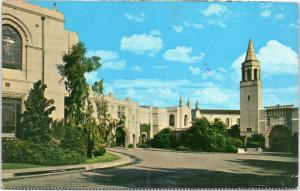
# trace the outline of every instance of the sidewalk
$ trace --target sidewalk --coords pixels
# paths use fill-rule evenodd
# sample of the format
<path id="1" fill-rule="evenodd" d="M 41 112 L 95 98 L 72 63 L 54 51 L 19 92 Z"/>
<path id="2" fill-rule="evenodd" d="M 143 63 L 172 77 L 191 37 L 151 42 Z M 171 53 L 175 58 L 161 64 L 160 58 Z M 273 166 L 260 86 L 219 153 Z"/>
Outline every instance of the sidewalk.
<path id="1" fill-rule="evenodd" d="M 74 165 L 54 166 L 44 167 L 32 168 L 18 169 L 2 170 L 2 180 L 7 180 L 23 178 L 28 177 L 34 177 L 51 175 L 67 173 L 74 172 L 90 170 L 97 169 L 104 169 L 109 168 L 126 165 L 132 164 L 138 161 L 137 160 L 137 159 L 131 156 L 123 154 L 107 149 L 107 151 L 108 151 L 121 157 L 120 158 L 120 159 L 114 161 L 90 164 Z"/>

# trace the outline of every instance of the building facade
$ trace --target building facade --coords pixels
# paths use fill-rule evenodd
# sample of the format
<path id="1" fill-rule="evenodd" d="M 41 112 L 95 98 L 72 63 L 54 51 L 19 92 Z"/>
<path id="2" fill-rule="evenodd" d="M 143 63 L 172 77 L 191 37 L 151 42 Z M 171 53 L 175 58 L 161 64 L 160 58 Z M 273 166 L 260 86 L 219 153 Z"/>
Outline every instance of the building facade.
<path id="1" fill-rule="evenodd" d="M 55 10 L 55 7 L 51 10 L 30 4 L 19 0 L 17 1 L 10 0 L 2 2 L 2 104 L 2 130 L 3 136 L 9 137 L 13 137 L 20 119 L 20 115 L 24 108 L 24 102 L 27 98 L 29 91 L 38 80 L 43 80 L 47 87 L 45 94 L 46 98 L 54 100 L 56 109 L 53 113 L 53 118 L 64 118 L 64 102 L 65 90 L 63 81 L 59 71 L 59 66 L 63 65 L 62 56 L 69 51 L 73 44 L 78 43 L 78 37 L 76 33 L 64 29 L 64 24 L 65 20 L 63 14 Z"/>
<path id="2" fill-rule="evenodd" d="M 63 55 L 69 51 L 73 45 L 78 42 L 78 35 L 74 32 L 69 31 L 64 28 L 65 19 L 63 13 L 57 12 L 55 6 L 50 10 L 24 2 L 21 0 L 11 0 L 2 2 L 2 137 L 14 137 L 21 118 L 21 114 L 24 110 L 24 102 L 27 98 L 29 91 L 33 86 L 36 81 L 41 80 L 48 86 L 44 95 L 49 99 L 54 99 L 56 109 L 52 116 L 55 120 L 64 118 L 64 100 L 66 93 L 59 67 L 64 64 L 62 60 Z M 240 125 L 242 135 L 250 136 L 258 133 L 263 134 L 266 138 L 266 147 L 271 147 L 270 140 L 270 136 L 277 133 L 272 133 L 272 128 L 276 125 L 285 125 L 292 134 L 298 131 L 298 108 L 291 105 L 280 106 L 280 105 L 262 108 L 262 83 L 260 77 L 260 61 L 256 58 L 253 43 L 250 39 L 245 60 L 241 65 L 242 78 L 240 84 L 240 110 L 200 109 L 198 102 L 192 110 L 189 99 L 185 103 L 181 96 L 178 105 L 171 107 L 161 107 L 143 106 L 129 98 L 122 100 L 118 99 L 111 93 L 103 97 L 108 103 L 108 113 L 113 120 L 118 120 L 124 115 L 126 119 L 125 124 L 126 137 L 125 138 L 125 146 L 131 144 L 135 145 L 140 142 L 151 138 L 160 131 L 165 128 L 169 128 L 175 131 L 180 131 L 188 129 L 194 120 L 204 117 L 212 122 L 217 118 L 224 122 L 228 128 L 236 124 Z M 100 101 L 101 97 L 95 95 L 91 92 L 90 99 L 94 106 Z"/>

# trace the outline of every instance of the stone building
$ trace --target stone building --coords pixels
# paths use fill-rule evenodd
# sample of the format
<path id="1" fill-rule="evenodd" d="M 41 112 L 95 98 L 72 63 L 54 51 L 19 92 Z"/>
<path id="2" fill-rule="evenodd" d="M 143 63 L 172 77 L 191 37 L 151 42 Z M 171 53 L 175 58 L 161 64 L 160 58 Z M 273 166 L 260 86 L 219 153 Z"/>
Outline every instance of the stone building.
<path id="1" fill-rule="evenodd" d="M 64 99 L 67 94 L 58 68 L 63 64 L 62 58 L 78 40 L 78 34 L 64 29 L 64 13 L 57 12 L 55 6 L 50 10 L 18 0 L 5 0 L 2 4 L 2 137 L 14 137 L 21 115 L 24 110 L 24 102 L 27 98 L 30 89 L 36 81 L 41 80 L 48 86 L 44 95 L 49 99 L 54 99 L 56 109 L 52 115 L 53 119 L 60 119 L 64 117 Z M 118 99 L 111 93 L 103 97 L 108 102 L 108 112 L 113 120 L 119 120 L 122 115 L 126 116 L 125 125 L 126 136 L 124 145 L 135 145 L 152 137 L 164 128 L 170 128 L 175 131 L 183 131 L 190 127 L 193 120 L 204 117 L 213 122 L 217 117 L 225 123 L 228 128 L 236 124 L 240 125 L 242 135 L 263 134 L 266 138 L 266 147 L 268 148 L 279 143 L 273 140 L 283 140 L 280 131 L 271 129 L 276 125 L 285 125 L 289 135 L 298 132 L 298 108 L 291 105 L 279 105 L 262 108 L 262 83 L 260 77 L 260 63 L 255 54 L 253 43 L 250 39 L 245 60 L 241 65 L 242 77 L 240 84 L 240 110 L 200 109 L 198 102 L 193 110 L 188 99 L 186 104 L 181 96 L 178 105 L 171 107 L 162 107 L 142 106 L 129 98 L 122 100 Z M 95 105 L 101 98 L 91 94 L 90 100 Z"/>
<path id="2" fill-rule="evenodd" d="M 51 10 L 30 4 L 20 0 L 16 1 L 11 0 L 2 2 L 2 130 L 3 136 L 13 136 L 20 119 L 20 115 L 24 108 L 24 102 L 27 98 L 29 91 L 38 80 L 42 80 L 48 87 L 45 92 L 45 96 L 50 99 L 54 99 L 56 109 L 53 113 L 54 118 L 64 118 L 64 102 L 65 90 L 61 75 L 58 70 L 58 66 L 63 64 L 62 58 L 63 54 L 68 52 L 73 44 L 78 43 L 78 37 L 76 33 L 64 29 L 64 24 L 65 20 L 63 14 L 55 10 L 55 7 Z"/>

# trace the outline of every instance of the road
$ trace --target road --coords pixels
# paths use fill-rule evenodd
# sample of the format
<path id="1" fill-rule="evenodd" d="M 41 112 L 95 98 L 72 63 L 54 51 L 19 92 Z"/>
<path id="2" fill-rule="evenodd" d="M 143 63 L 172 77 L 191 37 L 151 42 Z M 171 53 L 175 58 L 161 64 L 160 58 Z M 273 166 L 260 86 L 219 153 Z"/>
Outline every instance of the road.
<path id="1" fill-rule="evenodd" d="M 104 189 L 153 188 L 230 188 L 284 188 L 297 187 L 298 159 L 287 155 L 263 154 L 241 154 L 219 153 L 190 153 L 155 150 L 133 149 L 119 149 L 115 148 L 114 151 L 135 156 L 138 160 L 138 163 L 131 165 L 106 169 L 48 176 L 5 181 L 3 184 L 5 189 Z"/>

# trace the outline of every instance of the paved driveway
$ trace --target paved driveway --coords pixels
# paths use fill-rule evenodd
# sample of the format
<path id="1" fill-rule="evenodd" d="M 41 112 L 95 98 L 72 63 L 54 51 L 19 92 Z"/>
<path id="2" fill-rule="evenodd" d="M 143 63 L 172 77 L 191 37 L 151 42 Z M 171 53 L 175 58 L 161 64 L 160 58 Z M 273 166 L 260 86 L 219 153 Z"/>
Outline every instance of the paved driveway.
<path id="1" fill-rule="evenodd" d="M 89 171 L 58 175 L 14 180 L 4 182 L 5 188 L 21 189 L 24 188 L 47 189 L 108 189 L 145 188 L 248 188 L 252 187 L 261 188 L 279 188 L 296 187 L 297 183 L 298 165 L 297 158 L 285 155 L 265 154 L 237 154 L 215 153 L 191 153 L 136 149 L 112 149 L 115 151 L 135 156 L 140 160 L 137 164 L 109 169 Z"/>

